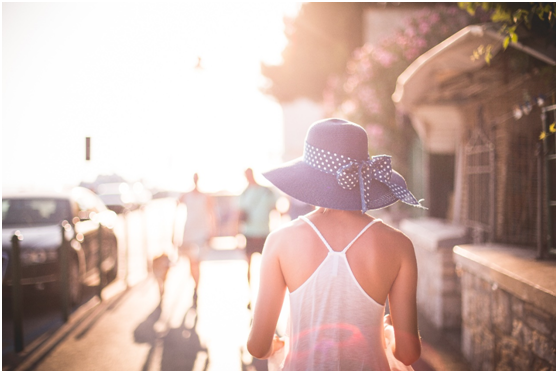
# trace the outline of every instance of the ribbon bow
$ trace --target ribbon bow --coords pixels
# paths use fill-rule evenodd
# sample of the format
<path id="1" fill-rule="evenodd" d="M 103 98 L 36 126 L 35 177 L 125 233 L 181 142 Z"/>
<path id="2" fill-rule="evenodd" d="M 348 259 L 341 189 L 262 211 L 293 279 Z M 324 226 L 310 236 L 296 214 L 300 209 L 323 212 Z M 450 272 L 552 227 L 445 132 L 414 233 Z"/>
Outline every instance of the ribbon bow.
<path id="1" fill-rule="evenodd" d="M 367 209 L 367 203 L 365 197 L 365 185 L 364 178 L 372 178 L 385 184 L 391 188 L 392 184 L 390 182 L 392 170 L 391 163 L 391 157 L 386 155 L 379 155 L 367 160 L 352 161 L 336 170 L 336 176 L 338 184 L 344 189 L 352 190 L 359 183 L 361 198 L 362 212 L 365 213 Z"/>
<path id="2" fill-rule="evenodd" d="M 389 187 L 395 197 L 404 202 L 411 205 L 424 208 L 406 188 L 391 182 L 392 169 L 391 162 L 391 157 L 386 155 L 379 155 L 367 160 L 363 160 L 357 161 L 353 160 L 337 169 L 336 174 L 337 182 L 342 188 L 350 190 L 355 188 L 356 184 L 359 184 L 361 198 L 362 212 L 364 213 L 368 210 L 366 196 L 369 196 L 369 185 L 371 178 L 380 182 Z"/>
<path id="3" fill-rule="evenodd" d="M 358 184 L 360 189 L 362 212 L 365 213 L 368 209 L 368 202 L 371 198 L 370 192 L 374 192 L 373 180 L 380 182 L 389 188 L 393 196 L 401 201 L 410 205 L 425 209 L 407 189 L 406 186 L 401 186 L 391 181 L 392 175 L 391 156 L 384 155 L 380 155 L 364 160 L 358 160 L 323 149 L 318 148 L 306 143 L 304 153 L 304 162 L 310 166 L 318 170 L 335 176 L 340 187 L 347 190 L 353 190 Z M 385 195 L 388 199 L 392 200 L 392 195 Z"/>

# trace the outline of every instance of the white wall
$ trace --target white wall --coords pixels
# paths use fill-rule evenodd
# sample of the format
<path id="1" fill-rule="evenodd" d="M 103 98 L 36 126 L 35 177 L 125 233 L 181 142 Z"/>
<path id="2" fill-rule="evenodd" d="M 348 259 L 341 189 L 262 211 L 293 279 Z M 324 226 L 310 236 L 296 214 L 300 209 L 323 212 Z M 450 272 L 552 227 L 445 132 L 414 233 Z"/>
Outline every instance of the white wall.
<path id="1" fill-rule="evenodd" d="M 283 119 L 284 151 L 282 157 L 283 161 L 288 161 L 296 158 L 302 156 L 303 152 L 303 146 L 307 131 L 311 124 L 316 121 L 324 118 L 324 111 L 321 105 L 306 98 L 300 98 L 291 103 L 282 104 L 283 114 Z"/>

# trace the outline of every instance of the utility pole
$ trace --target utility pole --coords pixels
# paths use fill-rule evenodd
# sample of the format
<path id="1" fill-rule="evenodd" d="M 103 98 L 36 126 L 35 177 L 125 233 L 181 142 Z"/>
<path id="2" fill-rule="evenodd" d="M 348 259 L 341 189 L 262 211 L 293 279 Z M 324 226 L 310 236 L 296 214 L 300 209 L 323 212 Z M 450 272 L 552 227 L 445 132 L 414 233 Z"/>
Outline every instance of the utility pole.
<path id="1" fill-rule="evenodd" d="M 86 137 L 86 144 L 85 148 L 86 150 L 85 155 L 85 159 L 86 161 L 90 161 L 91 155 L 91 139 L 90 137 Z"/>

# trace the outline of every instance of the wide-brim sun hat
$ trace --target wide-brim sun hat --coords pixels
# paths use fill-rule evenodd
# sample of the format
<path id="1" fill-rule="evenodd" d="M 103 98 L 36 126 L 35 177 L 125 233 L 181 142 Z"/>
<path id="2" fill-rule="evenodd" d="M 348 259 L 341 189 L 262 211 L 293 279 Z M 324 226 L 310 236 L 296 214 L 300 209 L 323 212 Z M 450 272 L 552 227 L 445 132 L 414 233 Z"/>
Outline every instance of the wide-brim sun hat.
<path id="1" fill-rule="evenodd" d="M 342 210 L 359 210 L 363 212 L 384 208 L 400 201 L 413 206 L 423 208 L 407 188 L 406 180 L 391 167 L 391 156 L 383 155 L 370 157 L 368 149 L 368 137 L 366 132 L 361 126 L 342 119 L 331 118 L 314 122 L 309 129 L 305 139 L 303 156 L 262 174 L 278 189 L 297 200 L 319 207 Z"/>

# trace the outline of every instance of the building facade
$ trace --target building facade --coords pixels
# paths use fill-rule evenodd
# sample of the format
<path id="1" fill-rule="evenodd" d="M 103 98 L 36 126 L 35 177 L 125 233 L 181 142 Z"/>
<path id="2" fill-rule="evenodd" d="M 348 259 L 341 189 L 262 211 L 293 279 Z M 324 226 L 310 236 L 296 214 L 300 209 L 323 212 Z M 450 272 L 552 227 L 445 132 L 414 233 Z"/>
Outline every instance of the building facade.
<path id="1" fill-rule="evenodd" d="M 427 218 L 404 220 L 400 227 L 414 241 L 419 267 L 418 305 L 437 327 L 459 334 L 461 350 L 474 370 L 550 370 L 556 368 L 555 351 L 556 340 L 555 189 L 555 60 L 519 43 L 501 52 L 502 37 L 489 26 L 469 26 L 422 55 L 400 76 L 393 99 L 399 109 L 408 116 L 420 139 L 425 153 L 425 186 L 428 200 L 443 199 Z M 494 45 L 493 56 L 489 66 L 482 60 L 472 60 L 470 55 L 482 45 Z M 440 188 L 439 181 L 449 179 L 452 187 Z"/>

